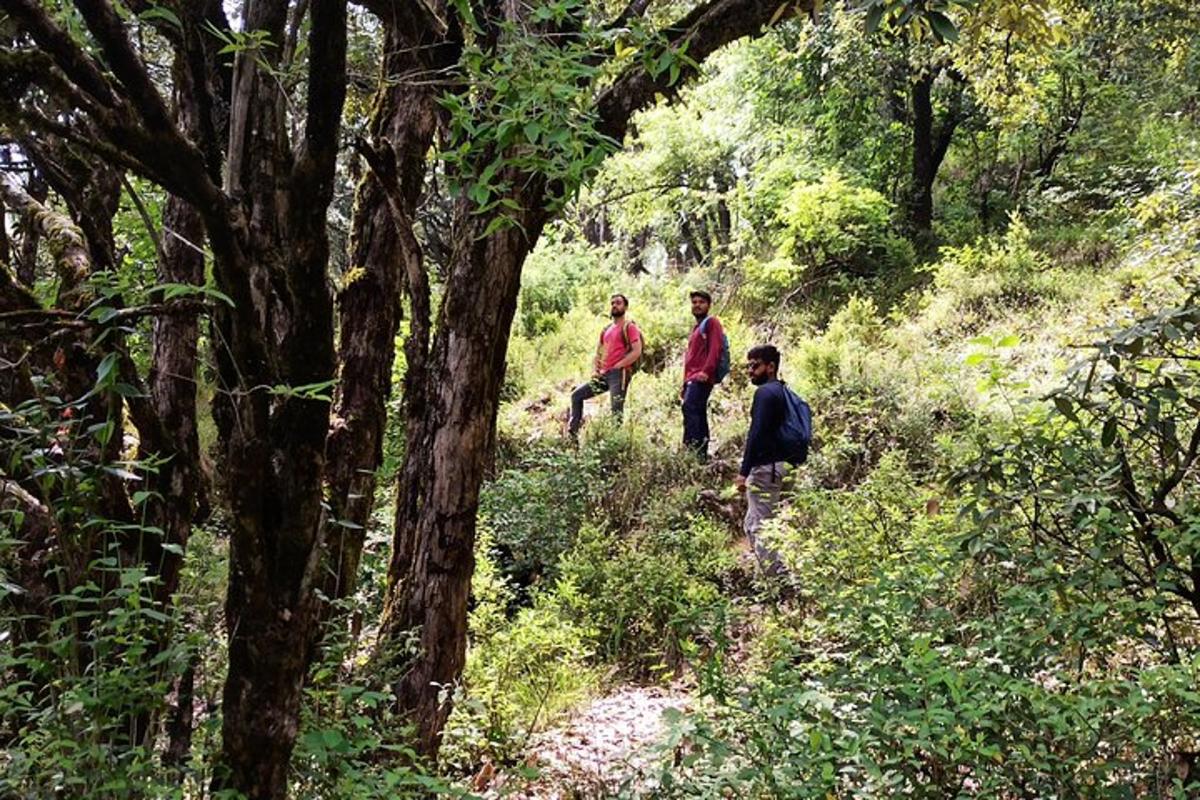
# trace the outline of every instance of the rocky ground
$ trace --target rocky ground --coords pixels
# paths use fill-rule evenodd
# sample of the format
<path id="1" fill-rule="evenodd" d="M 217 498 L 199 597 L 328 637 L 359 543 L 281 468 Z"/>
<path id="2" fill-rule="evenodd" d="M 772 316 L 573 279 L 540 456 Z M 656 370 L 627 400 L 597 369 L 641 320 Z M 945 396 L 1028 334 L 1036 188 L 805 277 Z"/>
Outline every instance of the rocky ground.
<path id="1" fill-rule="evenodd" d="M 530 742 L 526 764 L 531 775 L 536 770 L 536 777 L 529 778 L 507 773 L 499 774 L 486 767 L 476 778 L 475 789 L 488 798 L 512 798 L 516 800 L 580 800 L 642 794 L 653 782 L 661 756 L 658 747 L 666 735 L 665 713 L 668 709 L 687 710 L 692 702 L 686 687 L 620 687 L 582 707 L 561 725 L 536 735 Z"/>

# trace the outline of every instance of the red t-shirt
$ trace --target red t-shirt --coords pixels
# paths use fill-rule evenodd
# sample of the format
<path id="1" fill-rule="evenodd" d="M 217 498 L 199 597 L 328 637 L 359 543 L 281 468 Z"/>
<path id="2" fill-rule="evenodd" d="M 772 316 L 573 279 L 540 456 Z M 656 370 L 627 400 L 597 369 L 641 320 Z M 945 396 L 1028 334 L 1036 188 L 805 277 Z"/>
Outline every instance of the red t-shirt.
<path id="1" fill-rule="evenodd" d="M 707 383 L 713 383 L 722 348 L 722 339 L 723 329 L 719 319 L 710 315 L 702 333 L 700 324 L 695 325 L 690 335 L 684 361 L 684 382 L 694 380 L 698 374 L 703 373 L 707 376 Z"/>
<path id="2" fill-rule="evenodd" d="M 603 349 L 602 366 L 602 371 L 607 372 L 615 367 L 617 363 L 629 353 L 634 342 L 640 341 L 640 333 L 635 323 L 613 322 L 601 333 L 601 341 Z M 622 333 L 623 324 L 627 332 Z M 625 345 L 628 337 L 629 347 Z"/>

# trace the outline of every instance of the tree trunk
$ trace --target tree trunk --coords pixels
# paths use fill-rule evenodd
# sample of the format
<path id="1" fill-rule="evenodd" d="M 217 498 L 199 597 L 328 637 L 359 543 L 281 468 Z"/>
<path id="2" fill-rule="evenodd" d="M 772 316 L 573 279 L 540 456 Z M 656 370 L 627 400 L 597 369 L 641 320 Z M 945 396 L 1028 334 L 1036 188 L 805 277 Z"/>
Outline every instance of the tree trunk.
<path id="1" fill-rule="evenodd" d="M 962 101 L 964 80 L 956 72 L 951 72 L 955 85 L 943 118 L 936 131 L 932 95 L 933 86 L 940 72 L 941 68 L 931 70 L 917 79 L 912 87 L 913 131 L 912 138 L 912 183 L 909 207 L 908 222 L 919 249 L 927 251 L 935 245 L 932 232 L 934 183 L 957 128 L 962 119 Z"/>
<path id="2" fill-rule="evenodd" d="M 325 442 L 330 420 L 329 387 L 335 377 L 333 299 L 326 279 L 330 251 L 325 217 L 332 198 L 338 127 L 345 93 L 346 7 L 344 0 L 313 0 L 309 30 L 307 103 L 304 141 L 294 154 L 288 141 L 283 97 L 274 78 L 259 67 L 260 53 L 240 53 L 235 61 L 225 190 L 233 205 L 226 213 L 205 213 L 220 287 L 234 295 L 235 307 L 222 306 L 215 316 L 220 387 L 213 409 L 223 447 L 227 494 L 234 523 L 230 543 L 230 575 L 225 608 L 229 637 L 229 661 L 222 708 L 222 750 L 212 789 L 235 789 L 251 800 L 286 798 L 289 765 L 299 727 L 302 695 L 316 640 L 324 516 Z M 265 31 L 282 42 L 287 4 L 249 3 L 244 28 Z"/>
<path id="3" fill-rule="evenodd" d="M 389 572 L 389 590 L 379 640 L 396 648 L 408 631 L 419 631 L 419 655 L 409 663 L 398 686 L 398 699 L 417 729 L 416 751 L 429 757 L 436 753 L 450 706 L 437 687 L 453 685 L 459 678 L 465 659 L 467 604 L 474 563 L 473 554 L 479 493 L 494 446 L 494 430 L 510 328 L 515 312 L 521 267 L 546 221 L 540 211 L 528 213 L 522 223 L 480 239 L 476 237 L 490 219 L 471 218 L 468 206 L 459 204 L 451 275 L 428 360 L 418 377 L 417 395 L 407 397 L 407 454 L 404 471 L 399 478 L 394 550 Z M 541 209 L 540 192 L 535 185 L 532 196 L 520 198 L 525 209 Z M 405 663 L 408 654 L 384 651 L 384 658 L 392 664 Z"/>
<path id="4" fill-rule="evenodd" d="M 912 134 L 912 183 L 909 214 L 909 226 L 917 240 L 928 240 L 931 236 L 933 212 L 932 190 L 936 172 L 933 157 L 934 152 L 932 90 L 935 74 L 926 74 L 916 80 L 912 88 L 913 125 Z"/>
<path id="5" fill-rule="evenodd" d="M 340 378 L 327 450 L 330 523 L 326 543 L 330 565 L 324 594 L 336 599 L 354 592 L 366 528 L 372 509 L 386 423 L 396 339 L 401 313 L 400 288 L 423 270 L 421 250 L 411 230 L 424 183 L 427 156 L 437 125 L 436 87 L 399 82 L 394 77 L 453 64 L 453 50 L 413 39 L 394 16 L 382 17 L 385 30 L 383 75 L 370 120 L 371 172 L 357 188 L 351 244 L 351 270 L 338 298 L 340 327 L 339 344 Z M 414 346 L 427 347 L 427 340 L 414 337 Z M 429 309 L 418 310 L 427 318 Z"/>

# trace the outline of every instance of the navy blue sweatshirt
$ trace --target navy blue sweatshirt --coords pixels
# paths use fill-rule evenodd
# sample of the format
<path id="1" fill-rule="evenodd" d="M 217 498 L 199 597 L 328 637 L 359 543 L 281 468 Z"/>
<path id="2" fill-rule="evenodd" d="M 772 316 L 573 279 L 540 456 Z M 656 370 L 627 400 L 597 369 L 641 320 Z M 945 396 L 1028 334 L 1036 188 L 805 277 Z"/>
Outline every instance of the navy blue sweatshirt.
<path id="1" fill-rule="evenodd" d="M 747 439 L 740 471 L 741 476 L 747 476 L 753 467 L 775 463 L 785 459 L 780 447 L 780 429 L 786 417 L 787 402 L 785 385 L 781 381 L 773 380 L 758 387 L 753 398 L 751 414 L 751 425 Z"/>

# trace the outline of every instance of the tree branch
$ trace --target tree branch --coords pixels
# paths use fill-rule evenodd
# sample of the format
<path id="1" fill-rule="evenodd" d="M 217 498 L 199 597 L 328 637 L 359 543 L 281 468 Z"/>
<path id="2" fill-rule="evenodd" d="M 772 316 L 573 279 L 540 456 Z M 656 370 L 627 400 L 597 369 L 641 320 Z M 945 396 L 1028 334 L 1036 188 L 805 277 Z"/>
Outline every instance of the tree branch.
<path id="1" fill-rule="evenodd" d="M 347 13 L 346 0 L 314 0 L 311 9 L 311 25 L 309 33 L 309 71 L 305 139 L 296 166 L 296 178 L 316 195 L 312 205 L 320 205 L 322 210 L 332 196 L 332 172 L 337 154 L 337 142 L 346 90 Z"/>
<path id="2" fill-rule="evenodd" d="M 813 0 L 791 2 L 776 0 L 709 0 L 663 30 L 671 49 L 678 51 L 685 47 L 688 60 L 697 65 L 726 44 L 745 37 L 756 37 L 765 31 L 765 26 L 780 18 L 789 5 L 800 11 L 811 11 Z M 686 63 L 681 65 L 678 80 L 672 85 L 666 72 L 653 77 L 642 64 L 631 66 L 607 89 L 600 94 L 596 103 L 599 119 L 596 130 L 618 143 L 623 140 L 633 113 L 650 105 L 656 95 L 671 95 L 682 82 L 694 76 L 699 68 Z"/>
<path id="3" fill-rule="evenodd" d="M 123 24 L 107 0 L 75 0 L 75 5 L 79 10 L 91 32 L 103 50 L 113 73 L 124 87 L 128 97 L 148 127 L 154 131 L 167 131 L 178 134 L 166 106 L 146 71 L 145 66 L 134 51 L 125 33 Z"/>
<path id="4" fill-rule="evenodd" d="M 13 120 L 23 127 L 52 134 L 81 145 L 107 159 L 138 172 L 201 208 L 216 210 L 225 208 L 224 198 L 205 172 L 203 155 L 170 123 L 156 131 L 138 124 L 128 103 L 97 70 L 80 47 L 47 18 L 43 9 L 31 5 L 30 0 L 0 0 L 0 7 L 14 16 L 59 69 L 54 68 L 45 56 L 25 50 L 0 49 L 0 64 L 18 66 L 23 71 L 13 88 L 22 89 L 34 84 L 72 110 L 77 110 L 91 119 L 102 136 L 80 134 L 77 126 L 61 122 L 37 108 L 23 92 L 16 97 L 0 92 L 0 118 Z"/>
<path id="5" fill-rule="evenodd" d="M 197 314 L 212 310 L 210 305 L 198 300 L 173 300 L 168 302 L 148 304 L 117 310 L 105 315 L 102 319 L 87 316 L 81 312 L 33 307 L 0 312 L 0 329 L 43 330 L 47 328 L 66 329 L 78 329 L 108 327 L 149 317 L 182 314 Z M 0 288 L 0 298 L 6 289 Z"/>
<path id="6" fill-rule="evenodd" d="M 118 105 L 121 100 L 98 64 L 79 47 L 70 36 L 50 19 L 41 3 L 34 0 L 0 0 L 0 8 L 7 12 L 62 69 L 69 79 L 103 105 L 110 107 Z"/>
<path id="7" fill-rule="evenodd" d="M 642 16 L 651 4 L 652 0 L 631 0 L 626 6 L 606 27 L 610 30 L 614 30 L 622 27 L 631 20 Z"/>
<path id="8" fill-rule="evenodd" d="M 38 202 L 28 195 L 15 177 L 10 174 L 0 174 L 0 193 L 10 207 L 31 217 L 44 237 L 49 241 L 54 258 L 56 269 L 62 282 L 59 294 L 64 296 L 75 292 L 91 272 L 92 263 L 88 247 L 82 233 L 72 220 Z"/>

